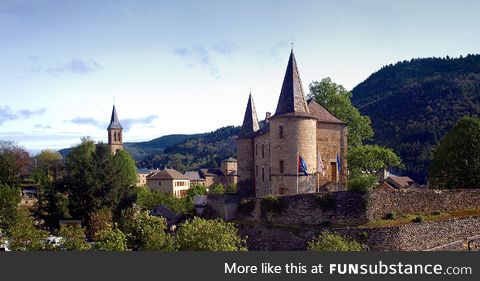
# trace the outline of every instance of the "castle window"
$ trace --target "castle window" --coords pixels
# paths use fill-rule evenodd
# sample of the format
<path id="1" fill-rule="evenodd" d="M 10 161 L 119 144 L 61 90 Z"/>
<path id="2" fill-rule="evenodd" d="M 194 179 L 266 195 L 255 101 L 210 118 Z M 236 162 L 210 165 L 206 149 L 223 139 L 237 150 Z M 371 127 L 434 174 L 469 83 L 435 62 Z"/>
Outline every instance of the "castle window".
<path id="1" fill-rule="evenodd" d="M 116 143 L 117 139 L 117 134 L 118 133 L 114 132 L 114 140 Z"/>
<path id="2" fill-rule="evenodd" d="M 268 152 L 270 158 L 271 155 L 270 142 L 268 145 Z"/>
<path id="3" fill-rule="evenodd" d="M 279 168 L 280 174 L 283 174 L 284 172 L 284 162 L 285 161 L 281 160 L 279 162 Z"/>
<path id="4" fill-rule="evenodd" d="M 262 143 L 262 158 L 264 158 L 264 146 Z"/>
<path id="5" fill-rule="evenodd" d="M 265 177 L 265 172 L 263 167 L 262 169 L 262 183 L 264 181 Z"/>
<path id="6" fill-rule="evenodd" d="M 282 139 L 284 138 L 284 133 L 283 126 L 279 126 L 279 138 Z"/>
<path id="7" fill-rule="evenodd" d="M 258 175 L 258 165 L 256 165 L 255 168 L 255 173 L 257 177 Z"/>
<path id="8" fill-rule="evenodd" d="M 255 147 L 255 155 L 258 156 L 258 144 L 256 144 Z"/>
<path id="9" fill-rule="evenodd" d="M 271 181 L 271 167 L 269 167 L 269 181 Z"/>

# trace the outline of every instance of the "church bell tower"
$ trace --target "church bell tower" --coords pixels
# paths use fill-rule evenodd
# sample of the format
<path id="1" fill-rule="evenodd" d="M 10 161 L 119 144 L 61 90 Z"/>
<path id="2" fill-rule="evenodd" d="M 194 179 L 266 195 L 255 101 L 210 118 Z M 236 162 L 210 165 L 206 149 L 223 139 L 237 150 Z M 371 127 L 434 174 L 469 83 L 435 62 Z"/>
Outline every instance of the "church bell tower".
<path id="1" fill-rule="evenodd" d="M 114 104 L 111 116 L 111 120 L 109 125 L 107 129 L 108 133 L 108 145 L 110 146 L 112 154 L 115 154 L 118 150 L 123 149 L 123 145 L 122 134 L 123 128 L 120 123 L 117 114 L 116 109 Z"/>

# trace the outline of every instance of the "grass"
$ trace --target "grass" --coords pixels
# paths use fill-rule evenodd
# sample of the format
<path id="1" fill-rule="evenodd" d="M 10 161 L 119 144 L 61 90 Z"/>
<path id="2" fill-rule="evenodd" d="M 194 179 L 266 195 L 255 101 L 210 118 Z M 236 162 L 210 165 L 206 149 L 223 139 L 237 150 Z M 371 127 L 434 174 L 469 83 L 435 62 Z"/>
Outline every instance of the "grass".
<path id="1" fill-rule="evenodd" d="M 403 225 L 416 222 L 422 222 L 435 221 L 456 218 L 460 218 L 464 217 L 480 215 L 480 209 L 464 209 L 460 210 L 446 212 L 435 212 L 429 215 L 407 214 L 402 215 L 398 214 L 395 219 L 383 219 L 371 221 L 364 224 L 357 226 L 360 228 L 389 227 L 394 226 Z"/>

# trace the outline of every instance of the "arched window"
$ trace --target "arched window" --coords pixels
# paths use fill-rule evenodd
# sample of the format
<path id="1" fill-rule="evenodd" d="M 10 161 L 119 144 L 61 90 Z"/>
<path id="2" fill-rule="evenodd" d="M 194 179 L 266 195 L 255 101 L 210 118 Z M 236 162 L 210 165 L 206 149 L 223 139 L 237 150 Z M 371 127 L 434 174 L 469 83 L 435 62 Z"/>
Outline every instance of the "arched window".
<path id="1" fill-rule="evenodd" d="M 114 140 L 116 143 L 117 139 L 117 134 L 118 133 L 114 132 Z"/>

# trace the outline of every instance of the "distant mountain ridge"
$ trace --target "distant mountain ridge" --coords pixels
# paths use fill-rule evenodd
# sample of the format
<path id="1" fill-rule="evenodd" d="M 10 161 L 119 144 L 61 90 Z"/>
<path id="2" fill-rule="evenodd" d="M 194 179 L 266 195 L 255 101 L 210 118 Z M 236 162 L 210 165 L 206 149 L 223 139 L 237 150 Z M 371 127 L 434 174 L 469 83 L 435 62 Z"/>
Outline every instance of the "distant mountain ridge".
<path id="1" fill-rule="evenodd" d="M 129 151 L 136 160 L 140 160 L 144 158 L 149 155 L 161 152 L 167 147 L 184 141 L 189 138 L 199 137 L 205 135 L 206 133 L 201 134 L 177 134 L 167 135 L 156 138 L 149 141 L 139 142 L 130 142 L 124 143 L 124 146 L 127 151 Z M 59 152 L 64 157 L 70 152 L 71 148 L 60 149 Z"/>
<path id="2" fill-rule="evenodd" d="M 137 162 L 138 166 L 142 168 L 153 168 L 172 167 L 182 172 L 189 170 L 195 170 L 208 167 L 218 167 L 221 161 L 227 158 L 236 156 L 236 146 L 235 141 L 240 131 L 240 126 L 226 126 L 209 133 L 191 134 L 180 134 L 168 135 L 144 142 L 134 142 L 124 143 L 124 148 L 131 153 Z M 70 152 L 71 148 L 58 151 L 65 157 Z"/>
<path id="3" fill-rule="evenodd" d="M 422 183 L 426 182 L 431 159 L 431 154 L 435 146 L 444 134 L 461 118 L 466 115 L 480 116 L 480 55 L 468 55 L 460 58 L 434 58 L 414 59 L 386 66 L 374 73 L 352 90 L 352 101 L 362 114 L 370 116 L 375 134 L 373 142 L 391 147 L 401 156 L 406 165 L 405 174 Z"/>

